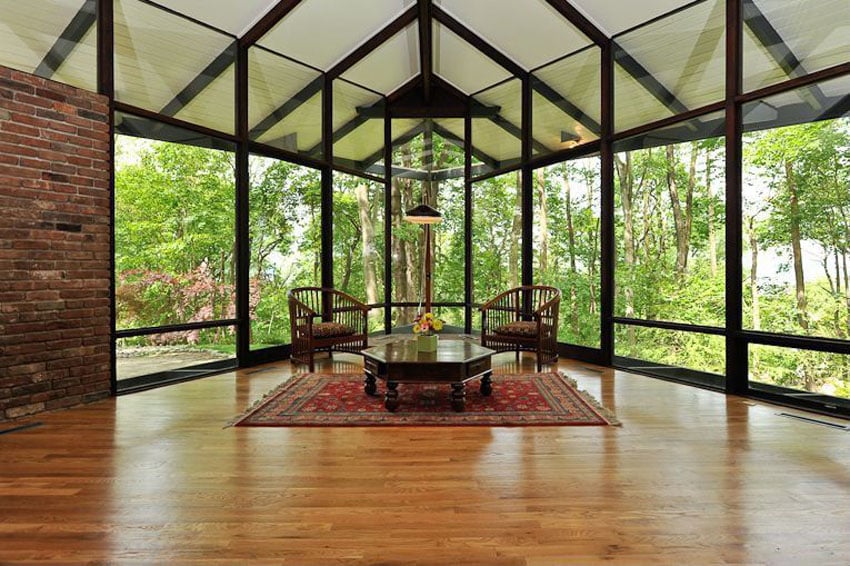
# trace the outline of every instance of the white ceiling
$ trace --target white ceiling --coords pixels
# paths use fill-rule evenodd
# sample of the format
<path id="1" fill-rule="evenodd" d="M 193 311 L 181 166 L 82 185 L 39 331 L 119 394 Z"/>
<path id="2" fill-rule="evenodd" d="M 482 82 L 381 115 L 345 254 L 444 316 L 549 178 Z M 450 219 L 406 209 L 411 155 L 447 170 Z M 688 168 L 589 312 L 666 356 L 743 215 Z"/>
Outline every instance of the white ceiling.
<path id="1" fill-rule="evenodd" d="M 278 0 L 155 0 L 158 4 L 196 19 L 203 21 L 237 36 L 245 32 L 276 4 Z M 607 35 L 611 36 L 660 15 L 690 3 L 691 0 L 567 0 Z M 331 0 L 338 7 L 350 4 L 353 0 Z M 467 3 L 473 5 L 492 3 L 493 0 L 472 0 Z M 366 0 L 366 4 L 380 5 L 385 4 L 384 0 Z M 516 6 L 521 4 L 520 0 L 514 0 L 509 4 Z M 463 2 L 454 1 L 453 6 L 461 6 Z M 301 0 L 308 4 L 317 0 Z M 524 0 L 536 4 L 538 0 Z M 325 13 L 334 13 L 333 9 Z"/>

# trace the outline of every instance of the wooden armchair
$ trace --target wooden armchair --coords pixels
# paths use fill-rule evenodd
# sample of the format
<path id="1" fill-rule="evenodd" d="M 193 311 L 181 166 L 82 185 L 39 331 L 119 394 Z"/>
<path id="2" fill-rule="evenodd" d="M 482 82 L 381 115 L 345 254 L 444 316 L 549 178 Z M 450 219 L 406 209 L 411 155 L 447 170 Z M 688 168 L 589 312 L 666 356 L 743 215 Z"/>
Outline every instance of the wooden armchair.
<path id="1" fill-rule="evenodd" d="M 291 330 L 291 359 L 293 363 L 308 363 L 310 373 L 315 370 L 314 353 L 325 351 L 329 352 L 336 351 L 358 353 L 367 347 L 368 315 L 369 307 L 351 296 L 338 290 L 314 287 L 303 287 L 290 290 L 288 296 Z"/>
<path id="2" fill-rule="evenodd" d="M 558 359 L 557 342 L 558 322 L 561 292 L 558 288 L 546 286 L 522 286 L 504 292 L 480 307 L 482 322 L 481 342 L 482 346 L 498 351 L 515 351 L 518 359 L 520 351 L 532 351 L 536 353 L 537 361 L 537 371 L 540 372 L 544 363 L 553 363 Z"/>

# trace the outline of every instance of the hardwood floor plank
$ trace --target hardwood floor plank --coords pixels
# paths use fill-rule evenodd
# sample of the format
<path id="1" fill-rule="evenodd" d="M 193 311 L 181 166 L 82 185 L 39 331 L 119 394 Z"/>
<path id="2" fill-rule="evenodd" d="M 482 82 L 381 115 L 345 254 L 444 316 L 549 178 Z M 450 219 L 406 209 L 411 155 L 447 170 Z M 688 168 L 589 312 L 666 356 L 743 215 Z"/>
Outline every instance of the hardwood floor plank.
<path id="1" fill-rule="evenodd" d="M 778 412 L 805 413 L 564 359 L 559 367 L 616 414 L 623 427 L 490 427 L 269 428 L 227 427 L 232 419 L 293 374 L 288 363 L 277 362 L 257 371 L 238 371 L 38 416 L 41 426 L 0 436 L 0 564 L 147 564 L 448 565 L 545 566 L 557 564 L 850 564 L 850 437 L 847 432 L 778 416 Z M 362 367 L 359 357 L 341 355 L 319 362 L 319 371 L 358 373 Z M 533 357 L 523 357 L 519 365 L 510 354 L 494 357 L 497 374 L 533 369 Z"/>

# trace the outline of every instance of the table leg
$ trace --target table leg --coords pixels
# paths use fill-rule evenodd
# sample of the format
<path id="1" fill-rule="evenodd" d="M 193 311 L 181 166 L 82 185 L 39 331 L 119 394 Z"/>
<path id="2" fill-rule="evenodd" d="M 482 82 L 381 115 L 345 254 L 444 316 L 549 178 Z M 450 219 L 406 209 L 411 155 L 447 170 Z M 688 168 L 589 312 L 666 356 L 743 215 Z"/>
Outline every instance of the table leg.
<path id="1" fill-rule="evenodd" d="M 368 372 L 364 372 L 365 376 L 364 383 L 364 390 L 366 394 L 371 395 L 375 395 L 377 391 L 376 379 L 375 376 Z"/>
<path id="2" fill-rule="evenodd" d="M 391 381 L 387 381 L 387 390 L 385 394 L 385 407 L 388 411 L 393 412 L 397 409 L 398 405 L 398 400 L 399 394 L 397 390 L 399 383 Z"/>
<path id="3" fill-rule="evenodd" d="M 465 384 L 461 382 L 459 383 L 452 383 L 451 402 L 452 408 L 457 412 L 462 412 L 465 407 Z"/>
<path id="4" fill-rule="evenodd" d="M 480 384 L 480 391 L 483 396 L 487 396 L 491 395 L 492 391 L 492 381 L 491 377 L 492 375 L 492 371 L 487 371 L 481 379 Z"/>

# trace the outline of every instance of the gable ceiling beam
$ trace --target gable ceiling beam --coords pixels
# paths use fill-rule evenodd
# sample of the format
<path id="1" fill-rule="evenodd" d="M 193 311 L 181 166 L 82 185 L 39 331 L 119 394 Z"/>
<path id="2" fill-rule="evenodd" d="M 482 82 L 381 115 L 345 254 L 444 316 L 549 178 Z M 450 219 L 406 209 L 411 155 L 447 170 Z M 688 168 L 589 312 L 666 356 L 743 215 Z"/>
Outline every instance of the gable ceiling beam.
<path id="1" fill-rule="evenodd" d="M 660 82 L 622 47 L 614 41 L 614 58 L 616 62 L 646 90 L 669 110 L 674 114 L 686 113 L 689 110 L 675 95 Z"/>
<path id="2" fill-rule="evenodd" d="M 321 91 L 324 83 L 324 76 L 318 76 L 289 99 L 279 106 L 271 113 L 250 129 L 250 139 L 258 139 L 277 124 L 314 96 Z"/>
<path id="3" fill-rule="evenodd" d="M 431 85 L 433 72 L 432 49 L 432 0 L 418 0 L 419 12 L 418 22 L 419 40 L 420 70 L 423 93 L 423 98 L 426 105 L 431 103 Z"/>
<path id="4" fill-rule="evenodd" d="M 291 12 L 300 4 L 301 0 L 281 0 L 272 8 L 240 38 L 240 45 L 247 48 L 255 44 L 281 20 Z"/>
<path id="5" fill-rule="evenodd" d="M 397 18 L 369 38 L 341 60 L 330 68 L 326 74 L 332 80 L 337 78 L 350 69 L 392 37 L 416 21 L 419 14 L 419 6 L 412 6 Z"/>
<path id="6" fill-rule="evenodd" d="M 214 59 L 197 75 L 170 101 L 161 109 L 160 113 L 169 116 L 174 116 L 186 106 L 214 81 L 222 75 L 230 66 L 235 64 L 237 43 L 233 42 Z"/>
<path id="7" fill-rule="evenodd" d="M 96 22 L 96 0 L 86 0 L 70 22 L 57 39 L 34 71 L 37 76 L 50 79 L 58 69 L 62 66 L 85 35 L 93 28 Z"/>
<path id="8" fill-rule="evenodd" d="M 607 43 L 608 37 L 585 16 L 569 3 L 565 0 L 545 0 L 549 5 L 558 12 L 582 33 L 594 42 L 597 46 L 602 47 Z"/>
<path id="9" fill-rule="evenodd" d="M 753 0 L 743 0 L 742 4 L 744 21 L 756 39 L 768 52 L 771 57 L 789 78 L 796 78 L 807 74 L 801 62 L 782 38 Z M 813 85 L 804 91 L 812 96 L 804 96 L 813 108 L 824 108 L 827 102 L 826 97 L 817 85 Z"/>

